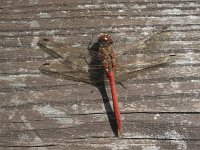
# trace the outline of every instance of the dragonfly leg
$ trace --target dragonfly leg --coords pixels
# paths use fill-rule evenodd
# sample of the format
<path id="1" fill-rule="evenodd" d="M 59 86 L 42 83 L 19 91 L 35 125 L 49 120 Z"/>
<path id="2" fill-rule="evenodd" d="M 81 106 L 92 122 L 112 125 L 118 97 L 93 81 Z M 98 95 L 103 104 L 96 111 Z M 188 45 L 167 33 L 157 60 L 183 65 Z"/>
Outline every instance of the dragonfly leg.
<path id="1" fill-rule="evenodd" d="M 89 50 L 93 47 L 91 46 L 94 40 L 94 34 L 92 34 L 92 40 L 89 42 L 88 47 L 87 49 Z"/>
<path id="2" fill-rule="evenodd" d="M 116 81 L 116 83 L 120 85 L 125 89 L 127 89 L 127 86 L 121 82 L 120 81 Z"/>
<path id="3" fill-rule="evenodd" d="M 93 87 L 91 91 L 91 93 L 93 93 L 95 89 L 95 87 Z"/>
<path id="4" fill-rule="evenodd" d="M 84 55 L 80 55 L 79 58 L 83 58 L 87 64 L 88 66 L 90 64 L 87 60 L 85 56 Z"/>

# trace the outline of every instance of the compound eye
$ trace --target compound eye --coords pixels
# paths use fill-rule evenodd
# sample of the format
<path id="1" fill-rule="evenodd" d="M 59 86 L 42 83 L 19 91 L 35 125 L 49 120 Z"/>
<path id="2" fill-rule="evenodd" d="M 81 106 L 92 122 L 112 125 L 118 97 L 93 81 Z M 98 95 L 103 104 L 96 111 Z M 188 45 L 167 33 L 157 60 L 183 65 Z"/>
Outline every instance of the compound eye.
<path id="1" fill-rule="evenodd" d="M 99 36 L 98 41 L 102 46 L 108 46 L 112 44 L 113 44 L 113 40 L 112 40 L 111 36 L 107 35 L 108 34 L 104 34 Z"/>
<path id="2" fill-rule="evenodd" d="M 108 38 L 107 37 L 103 37 L 103 39 L 101 40 L 108 41 Z"/>

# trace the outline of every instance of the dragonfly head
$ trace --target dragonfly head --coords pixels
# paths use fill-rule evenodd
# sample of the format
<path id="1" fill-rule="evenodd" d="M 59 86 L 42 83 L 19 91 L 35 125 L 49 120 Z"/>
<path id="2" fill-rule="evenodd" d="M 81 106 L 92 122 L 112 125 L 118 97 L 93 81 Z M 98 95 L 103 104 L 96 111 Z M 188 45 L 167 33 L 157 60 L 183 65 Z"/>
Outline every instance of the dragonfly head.
<path id="1" fill-rule="evenodd" d="M 111 36 L 110 36 L 106 34 L 103 34 L 98 37 L 98 42 L 101 48 L 102 47 L 107 47 L 113 44 L 113 40 L 112 40 Z"/>

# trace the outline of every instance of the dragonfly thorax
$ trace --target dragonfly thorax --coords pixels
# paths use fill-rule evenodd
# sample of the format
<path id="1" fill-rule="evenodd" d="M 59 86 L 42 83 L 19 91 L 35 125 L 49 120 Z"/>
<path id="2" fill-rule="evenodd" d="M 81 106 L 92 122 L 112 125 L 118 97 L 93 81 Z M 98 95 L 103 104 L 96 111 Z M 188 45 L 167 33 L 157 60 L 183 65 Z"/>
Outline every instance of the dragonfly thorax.
<path id="1" fill-rule="evenodd" d="M 117 62 L 116 61 L 116 57 L 114 52 L 111 46 L 107 46 L 109 47 L 100 47 L 99 52 L 101 56 L 102 61 L 104 69 L 107 73 L 111 71 L 111 70 L 114 71 L 115 71 L 116 66 Z"/>

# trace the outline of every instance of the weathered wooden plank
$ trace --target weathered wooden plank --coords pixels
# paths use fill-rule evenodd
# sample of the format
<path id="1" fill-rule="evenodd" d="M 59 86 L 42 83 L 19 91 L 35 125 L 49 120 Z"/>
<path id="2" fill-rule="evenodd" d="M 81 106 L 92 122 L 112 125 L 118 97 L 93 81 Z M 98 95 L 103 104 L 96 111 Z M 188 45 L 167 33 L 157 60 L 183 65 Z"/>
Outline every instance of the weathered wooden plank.
<path id="1" fill-rule="evenodd" d="M 5 36 L 6 37 L 10 37 L 6 39 L 8 40 L 9 38 L 11 39 L 15 37 L 17 41 L 22 40 L 26 39 L 22 37 L 24 37 L 28 38 L 38 36 L 54 36 L 58 41 L 59 37 L 61 41 L 66 39 L 69 40 L 75 36 L 79 36 L 80 38 L 84 37 L 89 40 L 93 39 L 92 38 L 91 35 L 97 33 L 95 34 L 100 34 L 96 31 L 100 29 L 95 28 L 91 28 L 89 31 L 86 26 L 85 28 L 81 28 L 80 30 L 74 30 L 70 28 L 60 29 L 51 29 L 47 30 L 47 29 L 32 30 L 28 30 L 18 31 L 20 30 L 3 32 L 0 31 L 0 37 L 4 37 L 2 39 L 3 41 Z M 173 40 L 181 40 L 185 41 L 190 40 L 195 40 L 199 39 L 199 32 L 200 26 L 196 25 L 171 25 L 168 29 L 171 33 L 170 39 Z M 133 35 L 132 36 L 136 37 L 135 40 L 139 37 L 146 32 L 152 31 L 153 29 L 156 30 L 156 27 L 147 26 L 142 26 L 122 25 L 118 25 L 111 28 L 106 28 L 101 31 L 102 32 L 110 32 L 114 35 L 114 39 L 116 38 L 115 36 L 119 37 L 123 35 L 124 37 Z M 84 30 L 88 30 L 86 34 Z M 126 34 L 122 33 L 126 31 Z M 87 44 L 90 42 L 86 43 Z M 22 44 L 21 47 L 23 46 Z"/>
<path id="2" fill-rule="evenodd" d="M 193 11 L 194 9 L 199 7 L 200 5 L 199 3 L 193 4 L 193 6 L 191 7 L 187 7 L 189 6 L 185 3 L 180 3 L 179 1 L 179 5 L 182 5 L 182 7 L 169 7 L 172 5 L 165 3 L 167 4 L 163 4 L 158 7 L 158 4 L 154 3 L 146 7 L 145 4 L 143 5 L 138 6 L 138 8 L 134 8 L 135 4 L 131 3 L 128 3 L 122 7 L 119 7 L 123 5 L 118 4 L 108 5 L 111 7 L 108 7 L 105 3 L 101 4 L 99 4 L 98 8 L 94 9 L 93 5 L 85 5 L 87 4 L 81 5 L 77 4 L 76 8 L 69 5 L 60 5 L 60 6 L 53 4 L 55 5 L 50 6 L 50 5 L 35 7 L 30 7 L 16 8 L 13 12 L 11 9 L 9 13 L 3 13 L 0 17 L 1 20 L 3 21 L 13 20 L 17 21 L 18 20 L 29 21 L 33 19 L 50 18 L 63 18 L 68 19 L 79 18 L 94 18 L 96 14 L 96 16 L 101 18 L 102 17 L 112 18 L 120 16 L 121 17 L 144 17 L 148 13 L 148 17 L 153 16 L 159 16 L 157 17 L 165 16 L 165 17 L 173 15 L 176 16 L 181 16 L 181 17 L 189 15 L 199 15 L 199 10 Z M 129 8 L 129 12 L 125 12 L 127 8 Z M 89 7 L 85 10 L 84 7 Z M 22 13 L 22 9 L 25 13 Z M 118 9 L 118 11 L 115 10 Z"/>
<path id="3" fill-rule="evenodd" d="M 126 25 L 137 26 L 148 25 L 146 26 L 161 25 L 166 25 L 166 18 L 160 17 L 149 17 L 149 20 L 144 17 L 136 17 L 132 18 L 130 17 L 128 18 L 124 17 L 122 18 L 112 18 L 106 19 L 110 21 L 106 22 L 105 23 L 105 19 L 106 18 L 95 18 L 91 20 L 93 21 L 86 19 L 76 19 L 72 20 L 68 19 L 45 19 L 34 21 L 6 21 L 0 22 L 0 27 L 4 32 L 8 31 L 23 30 L 29 30 L 30 28 L 35 29 L 41 29 L 39 28 L 48 29 L 61 29 L 66 28 L 75 29 L 81 28 L 87 27 L 88 29 L 93 28 L 98 28 L 101 30 L 106 29 L 104 28 L 110 26 L 110 22 L 112 22 L 112 26 L 124 25 L 126 21 Z M 187 17 L 169 17 L 167 18 L 168 24 L 179 25 L 183 24 L 184 22 L 190 25 L 193 24 L 200 24 L 199 21 L 200 20 L 198 16 L 193 17 L 189 16 Z M 77 24 L 75 28 L 74 28 L 74 24 Z"/>
<path id="4" fill-rule="evenodd" d="M 171 0 L 120 0 L 116 1 L 110 0 L 67 0 L 48 1 L 42 0 L 28 0 L 12 1 L 2 0 L 0 8 L 0 120 L 0 149 L 106 149 L 165 149 L 198 150 L 200 145 L 199 113 L 200 109 L 199 91 L 200 87 L 200 76 L 199 55 L 200 41 L 199 8 L 200 4 L 198 0 L 181 0 L 177 1 Z M 127 89 L 117 86 L 124 129 L 124 135 L 120 138 L 115 138 L 116 125 L 112 113 L 112 102 L 108 102 L 100 91 L 87 84 L 53 78 L 42 75 L 38 70 L 39 66 L 48 59 L 53 58 L 40 50 L 37 45 L 38 40 L 43 37 L 52 37 L 56 40 L 71 45 L 87 48 L 92 36 L 101 33 L 109 33 L 114 37 L 116 50 L 124 50 L 125 45 L 138 42 L 148 34 L 166 24 L 170 25 L 167 30 L 172 33 L 168 40 L 164 40 L 155 48 L 153 53 L 139 52 L 130 57 L 135 63 L 142 58 L 159 57 L 160 55 L 174 53 L 184 55 L 185 59 L 138 77 L 126 81 Z M 110 98 L 110 90 L 107 86 L 108 97 Z"/>
<path id="5" fill-rule="evenodd" d="M 85 128 L 88 132 L 82 133 L 85 135 L 82 135 L 77 132 L 74 134 L 65 137 L 66 139 L 75 138 L 87 138 L 94 135 L 87 133 L 91 132 L 102 134 L 98 136 L 113 137 L 113 134 L 110 135 L 111 132 L 107 118 L 105 114 L 90 114 L 86 115 L 78 114 L 68 114 L 60 109 L 57 108 L 50 105 L 35 105 L 32 112 L 27 106 L 22 109 L 15 109 L 14 111 L 16 112 L 13 116 L 13 110 L 6 110 L 3 114 L 2 121 L 2 125 L 8 125 L 12 130 L 10 131 L 16 131 L 16 135 L 18 130 L 26 132 L 31 132 L 31 130 L 23 127 L 28 123 L 32 124 L 33 127 L 32 130 L 45 130 L 41 132 L 47 132 L 52 129 L 55 133 L 57 129 L 66 130 L 65 132 L 71 132 L 70 128 L 74 130 L 81 130 L 78 128 Z M 169 131 L 175 129 L 182 132 L 184 136 L 177 139 L 199 139 L 199 114 L 197 113 L 190 114 L 184 113 L 174 114 L 176 113 L 129 113 L 127 114 L 122 114 L 125 128 L 124 129 L 124 138 L 142 139 L 143 138 L 153 138 L 164 139 L 164 131 Z M 92 127 L 92 123 L 97 126 L 103 126 L 101 128 L 108 128 L 103 130 L 89 131 L 90 127 L 86 126 L 82 124 L 87 124 Z M 10 129 L 5 126 L 2 126 L 2 132 Z M 157 132 L 153 131 L 158 128 Z M 24 115 L 20 115 L 23 111 Z M 133 133 L 141 133 L 141 135 Z M 143 136 L 142 133 L 147 133 Z M 32 116 L 29 115 L 32 113 Z M 95 130 L 95 127 L 92 129 Z M 25 121 L 24 119 L 28 119 Z"/>
<path id="6" fill-rule="evenodd" d="M 97 149 L 101 150 L 120 149 L 148 149 L 146 150 L 153 149 L 174 150 L 181 149 L 185 149 L 198 150 L 199 148 L 199 142 L 194 140 L 182 141 L 184 140 L 156 140 L 146 139 L 148 140 L 142 139 L 143 140 L 138 139 L 134 140 L 135 139 L 125 139 L 122 141 L 117 140 L 119 139 L 98 138 L 93 138 L 95 139 L 90 138 L 92 139 L 81 139 L 70 141 L 66 141 L 66 143 L 56 143 L 52 144 L 47 142 L 42 141 L 43 144 L 38 144 L 33 142 L 27 146 L 25 141 L 24 145 L 26 146 L 19 146 L 23 142 L 19 143 L 14 144 L 16 145 L 7 144 L 7 145 L 11 145 L 9 148 L 5 146 L 1 145 L 4 150 L 10 149 L 12 148 L 16 150 L 31 149 L 35 148 L 37 149 L 42 148 L 46 148 L 52 150 L 57 149 L 61 150 L 70 149 L 72 150 L 77 149 L 88 150 Z"/>
<path id="7" fill-rule="evenodd" d="M 157 70 L 154 70 L 148 74 L 149 75 L 139 77 L 132 81 L 134 81 L 138 79 L 151 79 L 156 80 L 152 78 L 163 78 L 167 76 L 167 78 L 173 78 L 180 77 L 184 76 L 188 78 L 191 77 L 199 77 L 199 70 L 200 64 L 194 62 L 198 62 L 200 58 L 198 54 L 196 54 L 196 55 L 192 53 L 192 58 L 189 59 L 189 55 L 185 58 L 179 60 L 178 59 L 176 63 L 164 66 L 161 68 Z M 1 71 L 0 69 L 0 74 L 2 77 L 6 75 L 25 75 L 30 76 L 28 75 L 33 74 L 38 75 L 39 73 L 39 69 L 38 71 L 39 66 L 45 62 L 46 61 L 40 61 L 40 59 L 44 59 L 46 58 L 42 58 L 42 54 L 39 59 L 35 57 L 36 60 L 34 61 L 30 61 L 30 58 L 23 58 L 24 60 L 28 59 L 28 61 L 24 62 L 20 57 L 18 58 L 19 62 L 18 61 L 12 62 L 1 63 L 0 65 Z M 138 59 L 135 59 L 133 58 L 137 58 L 137 56 L 135 57 L 131 57 L 135 60 L 131 61 L 136 64 L 137 64 Z M 188 72 L 185 72 L 185 70 L 188 70 Z M 156 55 L 158 54 L 154 54 L 154 56 Z M 42 78 L 45 76 L 41 77 Z"/>
<path id="8" fill-rule="evenodd" d="M 198 90 L 200 85 L 199 82 L 198 70 L 196 73 L 196 78 L 194 71 L 194 76 L 191 76 L 192 73 L 188 71 L 190 76 L 184 78 L 176 76 L 179 71 L 181 74 L 181 70 L 174 71 L 174 77 L 167 73 L 167 70 L 162 69 L 165 71 L 159 75 L 160 77 L 153 74 L 147 76 L 157 77 L 155 78 L 141 77 L 138 79 L 129 80 L 127 85 L 125 81 L 127 89 L 123 89 L 122 87 L 118 86 L 119 95 L 122 112 L 143 112 L 141 111 L 150 112 L 199 112 Z M 95 92 L 91 94 L 92 86 L 84 84 L 77 84 L 73 82 L 58 80 L 33 74 L 34 75 L 11 75 L 8 77 L 2 77 L 1 85 L 2 99 L 4 96 L 4 100 L 1 101 L 2 107 L 9 108 L 9 104 L 7 101 L 9 100 L 13 102 L 10 106 L 14 108 L 22 107 L 32 105 L 32 103 L 40 103 L 44 104 L 53 103 L 54 105 L 55 100 L 60 102 L 55 104 L 61 107 L 66 105 L 68 112 L 69 113 L 74 111 L 70 108 L 76 105 L 80 113 L 88 113 L 88 111 L 84 112 L 82 110 L 87 110 L 87 107 L 90 106 L 89 112 L 102 112 L 102 104 L 100 92 L 95 90 Z M 166 80 L 166 77 L 162 77 L 162 74 L 168 75 L 168 80 Z M 14 106 L 18 103 L 19 98 L 22 104 Z M 26 100 L 27 98 L 31 99 L 31 102 Z M 15 98 L 17 98 L 15 103 Z"/>
<path id="9" fill-rule="evenodd" d="M 102 117 L 102 115 L 89 115 L 85 116 L 77 115 L 70 116 L 63 113 L 49 106 L 49 112 L 45 107 L 40 106 L 35 109 L 44 115 L 46 119 L 38 116 L 29 118 L 28 116 L 29 112 L 25 112 L 29 110 L 25 108 L 22 112 L 28 115 L 16 115 L 10 117 L 13 117 L 11 122 L 3 119 L 3 126 L 8 126 L 13 130 L 5 131 L 9 128 L 3 128 L 2 133 L 8 133 L 6 134 L 1 134 L 1 141 L 5 141 L 8 146 L 28 146 L 32 147 L 41 145 L 46 146 L 50 145 L 59 146 L 67 146 L 76 148 L 81 147 L 82 142 L 87 142 L 87 144 L 82 146 L 83 147 L 91 149 L 97 147 L 101 148 L 105 147 L 100 144 L 106 143 L 105 148 L 109 148 L 114 143 L 120 147 L 125 142 L 127 147 L 134 147 L 143 148 L 146 144 L 146 148 L 152 144 L 156 147 L 157 146 L 163 149 L 169 148 L 171 145 L 173 150 L 174 148 L 185 149 L 192 147 L 192 143 L 194 147 L 199 146 L 199 141 L 194 139 L 199 139 L 199 114 L 143 114 L 145 113 L 137 114 L 127 114 L 123 115 L 127 120 L 123 121 L 125 126 L 124 131 L 125 138 L 117 139 L 113 139 L 113 135 L 108 128 L 109 124 L 101 122 L 106 118 L 106 116 Z M 80 130 L 84 130 L 84 134 L 80 134 Z M 10 115 L 7 111 L 5 117 Z M 54 137 L 54 141 L 52 142 L 52 137 Z M 80 126 L 83 122 L 84 126 Z M 93 121 L 91 124 L 91 119 Z M 95 130 L 98 128 L 100 130 Z M 37 137 L 38 141 L 35 138 Z M 14 141 L 12 140 L 14 137 Z"/>
<path id="10" fill-rule="evenodd" d="M 118 7 L 130 4 L 137 4 L 137 6 L 142 6 L 143 9 L 147 7 L 157 6 L 161 7 L 167 5 L 167 6 L 176 7 L 181 7 L 179 8 L 186 7 L 188 8 L 193 7 L 198 7 L 198 1 L 194 0 L 189 0 L 191 1 L 185 0 L 174 1 L 172 0 L 165 0 L 161 1 L 157 0 L 128 0 L 124 1 L 122 0 L 113 2 L 113 0 L 105 0 L 101 1 L 95 0 L 97 1 L 92 0 L 88 0 L 86 3 L 84 0 L 70 1 L 59 0 L 55 2 L 54 1 L 50 1 L 48 2 L 44 0 L 36 1 L 37 2 L 29 1 L 24 1 L 26 0 L 19 1 L 22 3 L 8 2 L 6 0 L 2 0 L 2 5 L 0 5 L 4 8 L 7 8 L 18 7 L 22 9 L 25 7 L 33 7 L 36 5 L 38 7 L 42 7 L 47 6 L 52 7 L 50 6 L 56 7 L 54 6 L 60 5 L 65 7 L 69 5 L 73 7 L 71 8 L 74 8 L 74 6 L 79 4 L 85 6 L 81 9 L 91 8 L 95 9 L 94 8 L 98 9 L 98 5 L 103 5 L 104 7 L 106 6 L 107 8 Z M 152 5 L 147 5 L 147 4 L 151 4 Z M 139 7 L 134 6 L 137 8 Z"/>
<path id="11" fill-rule="evenodd" d="M 24 107 L 31 107 L 36 103 L 44 105 L 52 104 L 62 109 L 62 107 L 67 108 L 67 113 L 85 113 L 93 112 L 95 113 L 104 112 L 103 105 L 99 91 L 95 91 L 95 92 L 91 94 L 92 86 L 86 86 L 82 85 L 80 86 L 75 85 L 67 86 L 56 86 L 54 85 L 46 86 L 48 85 L 40 87 L 32 87 L 27 88 L 21 87 L 5 88 L 4 91 L 6 93 L 1 93 L 1 107 L 8 109 Z M 159 84 L 164 88 L 159 88 L 158 86 L 154 85 L 149 86 L 149 88 L 145 88 L 147 84 L 139 84 L 131 85 L 135 88 L 128 88 L 128 90 L 118 90 L 119 96 L 120 107 L 124 113 L 133 112 L 195 112 L 199 112 L 199 101 L 198 90 L 200 86 L 198 82 L 191 84 L 187 82 L 184 84 L 173 82 L 173 84 Z M 76 106 L 78 110 L 73 112 L 73 106 Z M 194 89 L 188 89 L 189 86 L 194 86 Z M 88 90 L 80 90 L 84 88 L 88 88 Z M 78 86 L 76 90 L 73 86 Z M 155 89 L 149 89 L 153 87 Z M 177 86 L 176 88 L 173 86 Z M 166 91 L 162 90 L 166 89 Z M 72 89 L 70 87 L 74 88 Z"/>
<path id="12" fill-rule="evenodd" d="M 38 48 L 37 45 L 37 41 L 41 38 L 40 36 L 46 37 L 48 35 L 38 35 L 38 37 L 27 36 L 21 37 L 10 37 L 4 38 L 0 40 L 1 46 L 0 59 L 2 63 L 3 60 L 7 61 L 12 60 L 17 60 L 18 55 L 19 56 L 25 60 L 27 60 L 26 56 L 31 57 L 33 57 L 29 59 L 34 59 L 34 55 L 37 55 L 36 58 L 39 58 L 42 54 L 40 49 L 32 49 L 34 48 Z M 174 52 L 182 53 L 185 52 L 190 51 L 198 52 L 199 46 L 200 48 L 199 40 L 199 36 L 198 32 L 194 31 L 180 32 L 169 31 L 170 33 L 169 41 L 164 41 L 160 42 L 159 46 L 155 47 L 154 53 L 155 52 L 159 52 L 159 53 L 163 52 L 167 53 Z M 115 37 L 114 39 L 116 43 L 114 45 L 115 50 L 124 50 L 126 46 L 121 46 L 124 45 L 136 43 L 145 37 L 142 33 L 145 33 L 146 31 L 141 32 L 140 30 L 140 33 L 136 32 L 135 33 L 131 32 L 126 34 L 117 33 L 111 34 Z M 70 45 L 83 46 L 83 49 L 87 50 L 88 43 L 92 40 L 91 34 L 86 35 L 79 36 L 81 35 L 71 36 L 73 35 L 61 36 L 57 35 L 54 39 L 61 42 L 65 42 L 67 44 L 65 45 Z M 31 48 L 26 48 L 29 47 Z"/>

